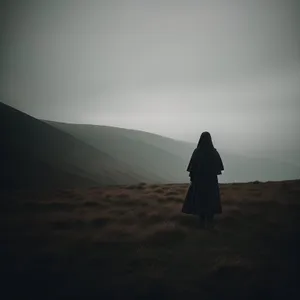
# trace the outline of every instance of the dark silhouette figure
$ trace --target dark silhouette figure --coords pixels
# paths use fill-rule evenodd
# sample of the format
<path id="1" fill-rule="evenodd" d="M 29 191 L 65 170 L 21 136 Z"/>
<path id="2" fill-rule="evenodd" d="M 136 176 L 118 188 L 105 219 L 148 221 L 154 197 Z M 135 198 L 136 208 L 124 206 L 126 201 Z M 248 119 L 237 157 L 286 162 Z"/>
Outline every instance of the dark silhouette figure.
<path id="1" fill-rule="evenodd" d="M 187 169 L 190 177 L 191 183 L 186 196 L 182 209 L 182 213 L 193 214 L 199 216 L 200 224 L 201 227 L 213 227 L 213 219 L 215 214 L 222 214 L 222 209 L 217 175 L 221 175 L 224 168 L 222 160 L 218 152 L 214 147 L 212 141 L 211 136 L 209 132 L 203 132 L 200 138 L 196 149 L 194 150 Z"/>

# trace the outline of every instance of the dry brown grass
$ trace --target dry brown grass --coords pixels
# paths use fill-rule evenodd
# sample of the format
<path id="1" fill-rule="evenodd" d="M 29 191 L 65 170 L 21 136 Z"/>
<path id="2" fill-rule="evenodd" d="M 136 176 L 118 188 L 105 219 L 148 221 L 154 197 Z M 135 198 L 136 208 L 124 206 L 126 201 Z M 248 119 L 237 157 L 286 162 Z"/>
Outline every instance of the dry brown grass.
<path id="1" fill-rule="evenodd" d="M 100 204 L 95 201 L 86 201 L 86 203 L 85 201 L 83 205 L 88 207 L 92 207 L 97 206 Z"/>
<path id="2" fill-rule="evenodd" d="M 164 223 L 163 225 L 159 227 L 159 229 L 155 231 L 151 234 L 147 236 L 147 243 L 159 245 L 163 246 L 167 244 L 168 246 L 172 246 L 175 242 L 175 244 L 181 242 L 187 235 L 187 231 L 182 228 L 179 226 L 174 225 L 174 223 Z M 157 219 L 156 219 L 152 221 L 157 221 Z"/>
<path id="3" fill-rule="evenodd" d="M 98 217 L 92 220 L 91 221 L 92 226 L 97 227 L 97 228 L 105 226 L 109 224 L 112 220 L 111 218 L 105 217 Z"/>
<path id="4" fill-rule="evenodd" d="M 2 264 L 3 270 L 14 275 L 14 284 L 25 287 L 23 294 L 27 292 L 34 298 L 35 290 L 38 298 L 46 294 L 52 299 L 62 296 L 85 298 L 95 296 L 104 298 L 108 295 L 116 297 L 121 293 L 124 297 L 135 298 L 149 297 L 159 299 L 201 296 L 202 299 L 221 298 L 224 294 L 237 299 L 248 294 L 248 300 L 263 295 L 269 299 L 296 287 L 286 278 L 297 278 L 296 266 L 299 248 L 300 218 L 300 181 L 286 181 L 288 182 L 251 183 L 220 185 L 223 213 L 217 219 L 216 229 L 212 231 L 199 230 L 197 217 L 181 214 L 182 204 L 188 188 L 188 184 L 176 185 L 147 185 L 143 183 L 134 186 L 97 188 L 70 190 L 60 190 L 46 197 L 21 193 L 3 194 L 0 206 L 2 232 L 1 236 L 3 259 Z M 41 277 L 53 285 L 50 292 L 44 283 L 34 284 Z"/>
<path id="5" fill-rule="evenodd" d="M 166 196 L 171 196 L 178 195 L 180 194 L 176 191 L 167 191 L 169 192 L 165 193 Z"/>
<path id="6" fill-rule="evenodd" d="M 167 200 L 171 200 L 169 201 L 174 202 L 183 203 L 184 199 L 182 197 L 176 196 L 178 197 L 171 196 L 167 196 Z M 175 195 L 177 195 L 176 193 Z"/>

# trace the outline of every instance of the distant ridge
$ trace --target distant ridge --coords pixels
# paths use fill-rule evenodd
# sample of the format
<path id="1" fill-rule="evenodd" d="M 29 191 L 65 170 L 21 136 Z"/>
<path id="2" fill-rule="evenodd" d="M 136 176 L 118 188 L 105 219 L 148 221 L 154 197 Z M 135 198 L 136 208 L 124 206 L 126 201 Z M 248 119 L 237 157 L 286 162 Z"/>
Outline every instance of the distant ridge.
<path id="1" fill-rule="evenodd" d="M 85 184 L 96 184 L 100 185 L 115 184 L 127 184 L 136 183 L 146 179 L 134 171 L 126 164 L 117 160 L 68 134 L 57 129 L 44 122 L 30 116 L 0 102 L 1 149 L 1 187 L 9 186 L 13 187 L 44 186 L 75 186 L 80 183 Z"/>
<path id="2" fill-rule="evenodd" d="M 188 176 L 186 169 L 188 162 L 197 142 L 191 143 L 172 139 L 148 132 L 123 128 L 98 125 L 89 125 L 62 123 L 47 121 L 50 124 L 62 130 L 71 134 L 75 137 L 110 155 L 130 164 L 135 169 L 144 170 L 160 176 L 167 180 L 175 183 L 188 182 Z M 218 149 L 223 159 L 225 167 L 225 172 L 219 177 L 219 181 L 224 183 L 237 182 L 249 182 L 257 180 L 264 181 L 275 181 L 300 179 L 300 167 L 291 163 L 279 161 L 271 158 L 255 157 L 250 157 L 221 149 Z"/>
<path id="3" fill-rule="evenodd" d="M 1 149 L 0 156 L 1 161 L 0 188 L 23 188 L 27 187 L 46 188 L 105 185 L 121 185 L 134 184 L 142 182 L 163 184 L 168 183 L 187 183 L 189 180 L 186 168 L 193 150 L 196 144 L 185 142 L 138 130 L 96 125 L 87 125 L 39 120 L 0 102 Z M 265 158 L 256 158 L 244 156 L 219 149 L 226 171 L 218 178 L 221 183 L 239 182 L 291 180 L 300 178 L 300 166 Z"/>

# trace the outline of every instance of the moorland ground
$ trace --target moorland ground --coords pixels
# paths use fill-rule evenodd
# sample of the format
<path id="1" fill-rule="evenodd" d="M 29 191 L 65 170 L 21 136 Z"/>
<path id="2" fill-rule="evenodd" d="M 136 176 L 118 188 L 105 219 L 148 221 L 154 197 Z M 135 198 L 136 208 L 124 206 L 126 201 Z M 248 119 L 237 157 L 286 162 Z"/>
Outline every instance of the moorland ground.
<path id="1" fill-rule="evenodd" d="M 197 217 L 181 214 L 181 207 L 188 188 L 188 184 L 151 185 L 145 184 L 121 186 L 83 188 L 43 192 L 29 191 L 1 192 L 0 210 L 1 216 L 1 278 L 3 299 L 17 297 L 35 299 L 88 299 L 92 298 L 139 299 L 188 299 L 195 296 L 205 299 L 256 299 L 261 296 L 267 299 L 285 299 L 299 296 L 298 278 L 300 274 L 298 269 L 300 244 L 300 180 L 279 182 L 220 184 L 223 214 L 216 218 L 215 230 L 200 230 Z"/>

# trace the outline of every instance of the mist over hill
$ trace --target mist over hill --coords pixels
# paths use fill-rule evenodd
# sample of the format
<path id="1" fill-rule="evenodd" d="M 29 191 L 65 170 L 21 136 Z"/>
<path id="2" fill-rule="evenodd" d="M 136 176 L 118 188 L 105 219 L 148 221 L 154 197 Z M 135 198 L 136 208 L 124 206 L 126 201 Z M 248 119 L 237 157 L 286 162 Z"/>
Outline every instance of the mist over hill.
<path id="1" fill-rule="evenodd" d="M 87 144 L 66 133 L 59 130 L 45 123 L 4 104 L 0 103 L 1 150 L 1 187 L 9 186 L 13 188 L 32 187 L 51 187 L 64 186 L 116 184 L 127 184 L 147 180 L 141 174 L 137 174 L 130 166 Z"/>
<path id="2" fill-rule="evenodd" d="M 187 183 L 189 179 L 186 168 L 193 150 L 196 144 L 181 141 L 146 132 L 107 126 L 76 124 L 71 124 L 39 120 L 4 104 L 0 104 L 1 144 L 1 186 L 20 187 L 62 187 L 86 185 L 96 185 L 129 184 L 141 182 L 152 183 Z M 256 158 L 239 155 L 222 149 L 218 149 L 223 159 L 225 170 L 219 178 L 219 182 L 245 182 L 257 180 L 264 181 L 273 181 L 295 179 L 300 178 L 300 167 L 295 164 L 264 158 Z"/>
<path id="3" fill-rule="evenodd" d="M 195 144 L 177 140 L 146 132 L 106 126 L 75 124 L 70 124 L 54 122 L 47 122 L 50 124 L 64 131 L 102 151 L 130 164 L 134 167 L 142 168 L 162 176 L 175 182 L 187 182 L 188 176 L 186 169 L 188 162 L 197 142 Z M 225 168 L 224 173 L 219 178 L 219 182 L 245 182 L 257 180 L 264 181 L 274 181 L 300 178 L 300 167 L 295 164 L 257 156 L 248 156 L 239 154 L 218 148 L 223 160 Z"/>

